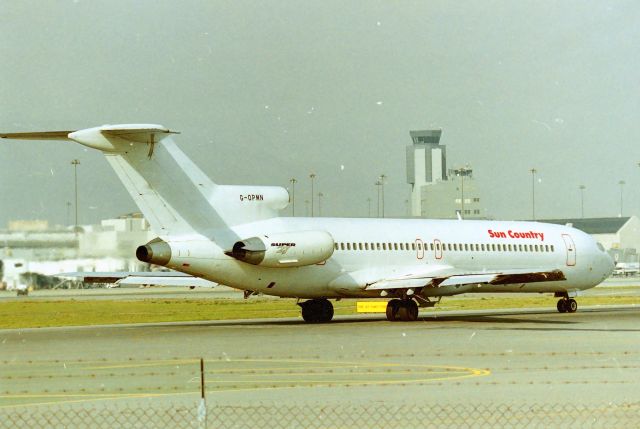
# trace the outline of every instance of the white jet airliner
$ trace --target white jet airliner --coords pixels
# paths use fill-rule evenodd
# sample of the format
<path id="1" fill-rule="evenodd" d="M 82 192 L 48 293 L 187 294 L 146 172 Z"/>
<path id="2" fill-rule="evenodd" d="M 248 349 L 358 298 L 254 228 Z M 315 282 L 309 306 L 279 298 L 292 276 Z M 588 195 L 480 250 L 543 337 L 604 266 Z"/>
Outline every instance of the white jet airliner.
<path id="1" fill-rule="evenodd" d="M 2 138 L 41 140 L 69 140 L 102 151 L 158 237 L 137 249 L 136 256 L 142 261 L 159 265 L 245 291 L 245 296 L 257 293 L 307 300 L 299 303 L 306 322 L 329 322 L 334 315 L 330 299 L 357 298 L 388 298 L 386 315 L 388 320 L 412 321 L 418 319 L 418 307 L 432 307 L 442 297 L 465 293 L 527 292 L 551 293 L 560 298 L 556 308 L 561 312 L 575 312 L 578 307 L 574 297 L 582 290 L 594 287 L 610 275 L 615 265 L 602 246 L 585 233 L 570 227 L 534 222 L 451 220 L 322 218 L 280 217 L 278 213 L 290 203 L 287 190 L 280 187 L 220 185 L 213 182 L 176 146 L 171 137 L 174 132 L 160 125 L 144 124 L 103 125 L 84 130 L 0 134 Z"/>

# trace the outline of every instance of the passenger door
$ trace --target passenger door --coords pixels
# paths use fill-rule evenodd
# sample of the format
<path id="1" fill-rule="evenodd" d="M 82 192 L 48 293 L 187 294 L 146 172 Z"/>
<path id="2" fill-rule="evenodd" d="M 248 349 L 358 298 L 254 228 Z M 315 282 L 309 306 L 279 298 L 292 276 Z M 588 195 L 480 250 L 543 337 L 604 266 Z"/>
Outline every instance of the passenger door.
<path id="1" fill-rule="evenodd" d="M 442 246 L 443 248 L 441 241 L 438 239 L 434 239 L 433 243 L 434 247 L 434 256 L 436 260 L 441 260 L 443 255 L 442 250 Z"/>
<path id="2" fill-rule="evenodd" d="M 567 234 L 561 234 L 565 244 L 567 254 L 566 259 L 566 266 L 576 266 L 576 251 L 575 244 L 571 236 Z"/>

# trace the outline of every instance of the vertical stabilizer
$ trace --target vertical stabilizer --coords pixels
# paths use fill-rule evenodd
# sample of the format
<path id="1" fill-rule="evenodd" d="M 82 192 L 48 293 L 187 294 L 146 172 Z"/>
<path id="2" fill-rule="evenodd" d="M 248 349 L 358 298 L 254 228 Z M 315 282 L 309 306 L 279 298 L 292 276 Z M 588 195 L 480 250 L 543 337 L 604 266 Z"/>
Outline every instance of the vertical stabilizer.
<path id="1" fill-rule="evenodd" d="M 281 187 L 237 186 L 217 185 L 198 168 L 178 147 L 171 138 L 172 131 L 159 125 L 139 124 L 109 125 L 77 131 L 0 134 L 2 138 L 42 140 L 72 140 L 89 147 L 102 151 L 151 226 L 155 233 L 161 236 L 196 234 L 210 235 L 214 230 L 273 217 L 288 204 L 288 192 Z"/>

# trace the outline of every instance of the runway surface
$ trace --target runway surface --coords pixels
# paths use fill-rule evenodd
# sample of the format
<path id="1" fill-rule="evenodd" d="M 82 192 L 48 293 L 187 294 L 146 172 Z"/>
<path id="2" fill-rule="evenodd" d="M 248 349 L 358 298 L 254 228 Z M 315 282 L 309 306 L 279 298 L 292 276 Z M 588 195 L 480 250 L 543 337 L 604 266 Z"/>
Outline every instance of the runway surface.
<path id="1" fill-rule="evenodd" d="M 266 402 L 325 405 L 356 404 L 495 403 L 503 404 L 542 403 L 606 404 L 640 402 L 640 306 L 582 308 L 576 314 L 561 314 L 549 309 L 432 313 L 424 312 L 418 323 L 387 322 L 380 316 L 344 316 L 329 324 L 309 325 L 297 319 L 205 322 L 9 330 L 0 330 L 0 408 L 7 410 L 48 403 L 69 404 L 96 402 L 108 407 L 148 400 L 156 404 L 192 403 L 198 399 L 200 357 L 204 357 L 208 400 L 219 405 L 252 404 Z"/>

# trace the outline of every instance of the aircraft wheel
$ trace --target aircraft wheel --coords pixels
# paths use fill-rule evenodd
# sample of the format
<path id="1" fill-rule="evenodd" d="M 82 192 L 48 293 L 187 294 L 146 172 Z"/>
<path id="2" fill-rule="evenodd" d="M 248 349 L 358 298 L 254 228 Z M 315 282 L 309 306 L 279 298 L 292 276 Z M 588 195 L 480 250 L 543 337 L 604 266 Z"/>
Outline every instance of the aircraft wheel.
<path id="1" fill-rule="evenodd" d="M 563 313 L 567 312 L 568 309 L 567 308 L 566 300 L 564 299 L 560 299 L 557 303 L 557 308 L 558 312 Z"/>
<path id="2" fill-rule="evenodd" d="M 333 304 L 328 299 L 312 299 L 299 304 L 297 304 L 301 307 L 303 320 L 308 323 L 325 323 L 331 321 L 334 314 Z"/>
<path id="3" fill-rule="evenodd" d="M 318 322 L 317 317 L 315 313 L 310 307 L 309 305 L 303 305 L 303 304 L 307 304 L 309 301 L 306 302 L 300 305 L 301 309 L 301 314 L 304 321 L 308 323 L 316 323 Z"/>
<path id="4" fill-rule="evenodd" d="M 319 322 L 322 323 L 330 322 L 332 320 L 334 313 L 334 309 L 332 304 L 329 300 L 325 299 L 319 299 Z"/>
<path id="5" fill-rule="evenodd" d="M 407 302 L 407 309 L 408 313 L 409 321 L 416 321 L 418 318 L 419 311 L 418 306 L 416 302 L 412 300 L 411 300 Z"/>
<path id="6" fill-rule="evenodd" d="M 398 319 L 398 313 L 401 305 L 401 301 L 397 299 L 392 299 L 387 303 L 386 312 L 386 317 L 388 321 L 397 321 Z"/>
<path id="7" fill-rule="evenodd" d="M 566 304 L 566 308 L 569 313 L 574 313 L 576 312 L 578 307 L 577 303 L 575 299 L 569 299 Z"/>
<path id="8" fill-rule="evenodd" d="M 400 320 L 405 321 L 416 321 L 418 318 L 418 307 L 415 301 L 411 300 L 402 301 L 398 312 Z"/>

